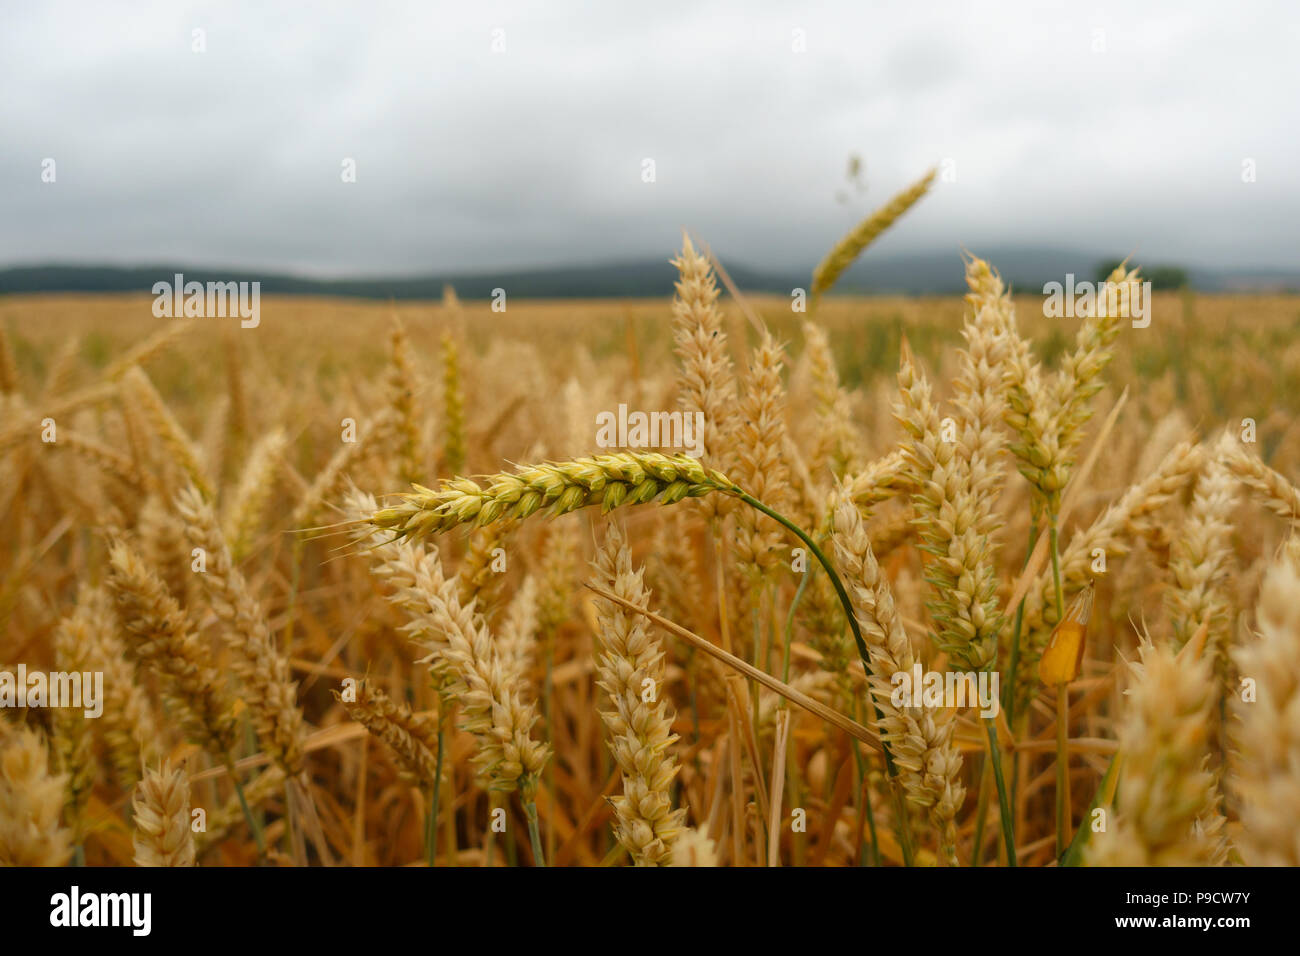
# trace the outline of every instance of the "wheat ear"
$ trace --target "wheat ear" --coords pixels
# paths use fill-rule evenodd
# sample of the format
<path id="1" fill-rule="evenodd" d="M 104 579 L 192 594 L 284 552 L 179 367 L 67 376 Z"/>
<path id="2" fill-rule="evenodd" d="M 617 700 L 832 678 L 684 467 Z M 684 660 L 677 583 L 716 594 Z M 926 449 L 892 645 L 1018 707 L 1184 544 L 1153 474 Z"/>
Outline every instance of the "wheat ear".
<path id="1" fill-rule="evenodd" d="M 53 714 L 53 743 L 58 765 L 67 778 L 66 806 L 76 841 L 80 843 L 83 815 L 94 784 L 96 769 L 90 722 L 79 708 L 59 708 Z M 88 589 L 81 594 L 74 610 L 61 620 L 54 633 L 55 660 L 60 670 L 69 673 L 87 674 L 92 671 L 90 655 L 94 631 L 100 622 L 94 606 L 95 595 Z"/>
<path id="2" fill-rule="evenodd" d="M 119 623 L 128 640 L 128 649 L 162 677 L 172 695 L 183 705 L 187 730 L 191 737 L 225 761 L 237 743 L 237 728 L 233 715 L 233 702 L 226 693 L 223 682 L 207 647 L 190 628 L 185 616 L 160 579 L 128 545 L 118 541 L 111 546 L 108 584 L 115 602 Z"/>
<path id="3" fill-rule="evenodd" d="M 96 730 L 101 733 L 117 777 L 123 788 L 129 790 L 139 779 L 142 766 L 154 760 L 161 742 L 165 739 L 157 721 L 151 700 L 137 681 L 134 664 L 126 657 L 126 649 L 116 631 L 109 594 L 101 588 L 88 593 L 85 600 L 90 616 L 90 625 L 86 634 L 86 658 L 89 669 L 104 672 L 104 699 L 102 720 L 96 721 Z"/>
<path id="4" fill-rule="evenodd" d="M 714 867 L 719 866 L 715 842 L 702 831 L 692 828 L 683 828 L 673 845 L 669 866 L 678 867 Z"/>
<path id="5" fill-rule="evenodd" d="M 465 467 L 467 456 L 465 406 L 465 398 L 461 379 L 460 356 L 459 347 L 455 338 L 449 331 L 444 331 L 441 337 L 442 358 L 444 419 L 443 424 L 443 463 L 451 474 L 459 474 Z"/>
<path id="6" fill-rule="evenodd" d="M 1243 681 L 1242 691 L 1231 696 L 1231 710 L 1236 719 L 1232 734 L 1235 752 L 1231 785 L 1239 800 L 1242 828 L 1235 844 L 1247 866 L 1300 866 L 1300 835 L 1295 824 L 1300 815 L 1300 546 L 1294 538 L 1267 571 L 1260 591 L 1257 613 L 1258 637 L 1233 651 L 1233 657 Z M 1246 680 L 1253 683 L 1253 694 L 1246 696 Z"/>
<path id="7" fill-rule="evenodd" d="M 1180 655 L 1169 645 L 1154 645 L 1147 641 L 1140 646 L 1140 661 L 1130 664 L 1130 684 L 1118 733 L 1120 749 L 1124 756 L 1113 819 L 1105 831 L 1094 834 L 1084 857 L 1091 866 L 1169 866 L 1218 865 L 1225 856 L 1213 777 L 1208 770 L 1207 736 L 1214 696 L 1210 661 L 1189 647 Z"/>
<path id="8" fill-rule="evenodd" d="M 961 757 L 953 741 L 954 727 L 947 711 L 921 706 L 896 706 L 892 700 L 895 673 L 911 673 L 916 659 L 890 589 L 875 558 L 860 514 L 852 503 L 844 498 L 835 508 L 832 544 L 870 660 L 869 692 L 878 714 L 881 737 L 890 750 L 899 780 L 910 802 L 927 809 L 938 831 L 946 862 L 955 863 L 956 826 L 954 818 L 964 799 L 964 789 L 960 781 Z"/>
<path id="9" fill-rule="evenodd" d="M 349 700 L 335 690 L 333 695 L 343 706 L 349 717 L 361 724 L 374 736 L 390 748 L 404 772 L 422 784 L 434 785 L 438 778 L 436 757 L 438 729 L 435 720 L 414 713 L 407 704 L 392 699 L 378 688 L 358 686 L 356 700 Z"/>
<path id="10" fill-rule="evenodd" d="M 505 791 L 521 788 L 526 804 L 531 801 L 548 754 L 546 746 L 532 739 L 530 731 L 538 719 L 535 704 L 520 695 L 517 669 L 502 659 L 491 632 L 472 604 L 461 605 L 458 580 L 445 576 L 437 554 L 409 543 L 394 541 L 362 524 L 357 532 L 359 542 L 371 541 L 376 560 L 373 571 L 395 589 L 389 599 L 409 616 L 405 629 L 414 643 L 426 653 L 419 663 L 426 663 L 443 692 L 457 698 L 461 705 L 461 728 L 475 736 L 479 748 L 473 762 L 490 789 Z M 373 506 L 373 499 L 356 491 L 349 496 L 348 506 L 355 514 Z"/>
<path id="11" fill-rule="evenodd" d="M 10 729 L 5 721 L 0 720 L 0 864 L 15 866 L 52 867 L 65 865 L 71 851 L 72 835 L 60 822 L 67 776 L 51 772 L 46 744 L 40 732 L 29 729 Z"/>
<path id="12" fill-rule="evenodd" d="M 168 457 L 169 464 L 182 473 L 198 488 L 205 498 L 211 499 L 213 492 L 212 485 L 201 464 L 193 443 L 185 431 L 176 420 L 146 374 L 137 366 L 133 366 L 124 374 L 122 384 L 125 390 L 125 399 L 141 410 Z"/>
<path id="13" fill-rule="evenodd" d="M 189 546 L 203 549 L 207 566 L 199 578 L 211 609 L 223 625 L 223 636 L 232 653 L 232 666 L 246 692 L 245 699 L 264 747 L 292 778 L 303 769 L 303 736 L 302 714 L 297 704 L 297 690 L 287 659 L 275 643 L 262 610 L 241 573 L 235 567 L 215 515 L 196 488 L 190 487 L 178 495 L 177 510 L 185 524 Z"/>
<path id="14" fill-rule="evenodd" d="M 673 716 L 664 685 L 664 653 L 662 642 L 651 634 L 645 618 L 607 600 L 597 599 L 598 640 L 597 669 L 599 683 L 613 707 L 600 713 L 610 735 L 609 747 L 622 774 L 623 793 L 610 799 L 617 819 L 615 834 L 637 865 L 662 865 L 669 859 L 685 813 L 672 808 L 670 789 L 679 767 L 668 749 L 677 738 L 671 731 Z M 638 607 L 649 608 L 649 594 L 644 585 L 642 568 L 634 568 L 626 539 L 617 525 L 611 525 L 593 568 L 595 582 Z"/>
<path id="15" fill-rule="evenodd" d="M 390 336 L 390 363 L 385 380 L 388 407 L 391 412 L 398 476 L 404 483 L 414 481 L 422 466 L 420 450 L 420 430 L 415 410 L 414 399 L 416 389 L 412 350 L 405 326 L 400 317 L 394 316 Z"/>
<path id="16" fill-rule="evenodd" d="M 1265 464 L 1256 456 L 1250 454 L 1236 444 L 1228 443 L 1225 448 L 1224 463 L 1231 473 L 1261 502 L 1277 515 L 1295 526 L 1300 523 L 1300 491 L 1287 478 Z"/>
<path id="17" fill-rule="evenodd" d="M 924 551 L 931 556 L 925 563 L 926 576 L 932 587 L 929 609 L 938 631 L 933 635 L 936 646 L 966 670 L 980 671 L 995 663 L 1002 620 L 998 600 L 992 533 L 997 527 L 990 479 L 997 475 L 990 457 L 1000 443 L 988 435 L 1001 404 L 990 397 L 974 397 L 970 390 L 976 387 L 978 363 L 989 364 L 981 351 L 978 360 L 968 358 L 963 378 L 965 410 L 970 417 L 959 436 L 956 421 L 945 423 L 932 397 L 930 387 L 905 344 L 898 378 L 901 396 L 896 415 L 909 436 L 904 446 L 908 480 L 917 490 L 913 495 Z M 981 337 L 978 328 L 970 337 L 977 350 Z M 952 428 L 952 436 L 944 436 L 945 428 Z"/>
<path id="18" fill-rule="evenodd" d="M 507 518 L 524 519 L 544 509 L 553 516 L 598 504 L 604 514 L 620 506 L 659 501 L 666 504 L 719 491 L 736 494 L 739 488 L 719 472 L 709 470 L 689 456 L 629 452 L 520 467 L 512 474 L 498 474 L 483 479 L 484 485 L 465 477 L 441 481 L 435 490 L 415 484 L 414 492 L 402 495 L 400 504 L 375 511 L 369 521 L 376 527 L 394 532 L 400 537 L 417 538 L 446 531 L 462 524 L 481 526 Z"/>
<path id="19" fill-rule="evenodd" d="M 812 295 L 815 300 L 832 287 L 841 275 L 870 243 L 888 228 L 919 200 L 928 191 L 936 175 L 937 170 L 931 170 L 922 178 L 895 196 L 884 206 L 874 212 L 841 239 L 836 244 L 813 272 Z"/>
<path id="20" fill-rule="evenodd" d="M 848 394 L 841 386 L 834 356 L 826 330 L 814 322 L 806 320 L 802 327 L 805 343 L 805 352 L 811 372 L 815 414 L 818 422 L 816 439 L 809 467 L 814 480 L 821 484 L 828 479 L 839 481 L 854 465 L 858 457 L 857 438 L 853 423 Z"/>
<path id="21" fill-rule="evenodd" d="M 249 554 L 268 502 L 275 487 L 275 478 L 280 468 L 287 440 L 282 430 L 274 429 L 261 438 L 253 447 L 244 466 L 233 496 L 225 508 L 222 521 L 225 538 L 229 544 L 232 559 L 236 564 Z"/>
<path id="22" fill-rule="evenodd" d="M 737 462 L 735 468 L 738 483 L 758 499 L 778 511 L 785 511 L 790 494 L 789 469 L 782 452 L 786 434 L 785 418 L 785 391 L 781 378 L 785 349 L 766 331 L 753 353 L 734 435 Z M 783 535 L 770 519 L 751 509 L 741 509 L 738 518 L 738 528 L 734 546 L 737 561 L 756 576 L 771 572 L 779 559 Z"/>
<path id="23" fill-rule="evenodd" d="M 497 634 L 497 652 L 504 665 L 521 687 L 527 687 L 527 676 L 531 667 L 537 644 L 539 616 L 539 590 L 536 578 L 530 575 L 525 577 L 506 609 Z"/>
<path id="24" fill-rule="evenodd" d="M 1170 566 L 1172 585 L 1165 593 L 1165 601 L 1179 646 L 1185 644 L 1204 625 L 1208 630 L 1208 644 L 1220 673 L 1225 669 L 1227 644 L 1232 628 L 1232 608 L 1227 586 L 1232 558 L 1231 534 L 1236 482 L 1222 462 L 1223 441 L 1208 455 L 1205 467 L 1197 482 L 1190 509 L 1183 527 L 1172 544 Z"/>
<path id="25" fill-rule="evenodd" d="M 717 305 L 719 292 L 708 260 L 697 252 L 689 239 L 684 235 L 682 253 L 673 262 L 679 273 L 672 307 L 674 344 L 679 363 L 678 380 L 678 399 L 683 411 L 702 413 L 704 419 L 703 460 L 710 467 L 725 472 L 732 467 L 734 460 L 733 440 L 735 397 L 734 369 L 727 347 L 727 337 Z M 705 514 L 712 515 L 723 502 L 705 499 Z"/>
<path id="26" fill-rule="evenodd" d="M 187 867 L 195 865 L 195 847 L 191 826 L 191 797 L 189 783 L 183 770 L 164 763 L 159 770 L 147 770 L 137 787 L 133 802 L 134 842 L 134 862 L 140 867 Z"/>

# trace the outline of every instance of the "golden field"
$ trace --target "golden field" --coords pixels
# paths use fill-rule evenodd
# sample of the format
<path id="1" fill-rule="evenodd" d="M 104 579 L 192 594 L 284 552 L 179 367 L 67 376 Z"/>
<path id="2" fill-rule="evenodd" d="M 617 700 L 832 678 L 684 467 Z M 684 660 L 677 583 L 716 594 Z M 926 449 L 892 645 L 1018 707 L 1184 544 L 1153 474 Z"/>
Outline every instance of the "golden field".
<path id="1" fill-rule="evenodd" d="M 0 670 L 105 672 L 104 716 L 34 706 L 0 711 L 0 861 L 23 863 L 462 865 L 967 865 L 1300 863 L 1300 555 L 1288 547 L 1300 474 L 1300 298 L 1156 293 L 1150 326 L 1043 317 L 1041 295 L 1010 295 L 974 260 L 968 298 L 828 298 L 801 315 L 782 297 L 715 298 L 713 270 L 687 250 L 677 300 L 549 301 L 394 303 L 265 297 L 255 330 L 232 319 L 154 319 L 148 297 L 45 296 L 0 298 L 4 336 L 0 482 Z M 844 599 L 805 541 L 663 447 L 657 459 L 610 462 L 596 440 L 599 413 L 706 408 L 706 465 L 801 528 L 837 570 Z M 999 673 L 1002 710 L 987 721 L 971 706 L 890 704 L 890 675 L 913 669 Z M 589 583 L 645 608 L 776 679 L 763 684 L 674 631 L 589 589 Z M 439 479 L 502 474 L 540 462 L 562 463 L 553 473 L 440 486 Z M 1093 600 L 1081 635 L 1053 627 L 1083 593 Z M 631 504 L 622 496 L 673 496 L 691 486 L 682 502 Z"/>

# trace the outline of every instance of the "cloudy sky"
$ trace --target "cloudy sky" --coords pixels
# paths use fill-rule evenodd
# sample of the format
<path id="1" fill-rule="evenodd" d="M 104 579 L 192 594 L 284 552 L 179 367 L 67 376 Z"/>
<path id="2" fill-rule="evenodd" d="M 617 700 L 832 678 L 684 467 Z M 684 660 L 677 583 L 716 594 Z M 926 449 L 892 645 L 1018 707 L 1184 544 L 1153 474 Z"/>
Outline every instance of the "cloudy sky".
<path id="1" fill-rule="evenodd" d="M 668 256 L 687 226 L 729 260 L 762 267 L 807 268 L 850 223 L 934 164 L 950 176 L 883 244 L 897 252 L 1016 244 L 1138 253 L 1139 260 L 1288 268 L 1300 261 L 1300 6 L 1292 2 L 883 2 L 380 2 L 41 2 L 0 0 L 0 266 L 41 262 L 188 263 L 281 269 L 319 275 L 440 272 Z M 865 160 L 865 193 L 844 185 L 849 155 Z M 344 159 L 355 160 L 356 182 L 342 182 Z M 654 160 L 654 183 L 642 181 L 645 159 Z M 47 159 L 54 159 L 54 183 L 41 182 Z"/>

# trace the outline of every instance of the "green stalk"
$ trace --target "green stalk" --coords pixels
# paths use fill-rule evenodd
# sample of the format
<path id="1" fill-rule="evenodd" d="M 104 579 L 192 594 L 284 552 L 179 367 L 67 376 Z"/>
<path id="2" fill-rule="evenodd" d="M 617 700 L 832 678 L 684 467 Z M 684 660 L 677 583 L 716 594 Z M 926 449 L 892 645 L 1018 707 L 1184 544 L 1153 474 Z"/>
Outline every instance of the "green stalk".
<path id="1" fill-rule="evenodd" d="M 232 761 L 227 757 L 226 762 L 226 767 L 233 784 L 242 811 L 253 835 L 259 858 L 265 858 L 265 846 L 261 827 L 256 821 L 247 801 L 243 788 L 239 780 Z"/>
<path id="2" fill-rule="evenodd" d="M 529 799 L 525 802 L 524 807 L 527 819 L 531 846 L 536 866 L 547 867 L 540 838 L 536 805 L 534 800 Z"/>
<path id="3" fill-rule="evenodd" d="M 880 853 L 875 821 L 870 796 L 870 788 L 867 782 L 867 776 L 865 770 L 859 782 L 859 786 L 866 814 L 866 818 L 871 840 L 870 857 L 872 866 L 877 867 L 881 865 Z M 864 849 L 862 858 L 865 858 L 866 854 Z"/>
<path id="4" fill-rule="evenodd" d="M 1069 827 L 1068 762 L 1067 738 L 1068 734 L 1068 696 L 1066 685 L 1062 684 L 1058 689 L 1056 708 L 1056 851 L 1058 859 L 1065 853 Z M 1049 511 L 1049 531 L 1056 611 L 1058 624 L 1064 619 L 1063 592 L 1060 571 L 1057 518 L 1056 509 Z"/>
<path id="5" fill-rule="evenodd" d="M 986 758 L 981 769 L 971 861 L 971 867 L 978 868 L 982 862 L 983 846 L 991 778 L 991 761 Z"/>
<path id="6" fill-rule="evenodd" d="M 488 803 L 488 827 L 485 834 L 483 848 L 484 866 L 490 868 L 493 864 L 496 837 L 495 822 L 495 811 L 500 805 L 497 791 L 489 791 L 487 795 Z"/>
<path id="7" fill-rule="evenodd" d="M 764 660 L 767 650 L 761 621 L 763 608 L 766 604 L 766 588 L 759 596 L 759 605 L 753 609 L 753 665 L 761 670 L 766 671 L 768 666 Z M 756 729 L 759 725 L 759 687 L 755 682 L 750 682 L 752 722 Z"/>
<path id="8" fill-rule="evenodd" d="M 437 737 L 435 768 L 435 775 L 432 788 L 431 799 L 431 807 L 426 832 L 426 848 L 428 864 L 432 869 L 435 865 L 437 838 L 437 822 L 439 814 L 439 807 L 444 749 L 444 733 L 443 722 L 439 718 Z"/>
<path id="9" fill-rule="evenodd" d="M 802 577 L 791 604 L 785 625 L 783 663 L 782 667 L 783 681 L 788 684 L 790 679 L 791 643 L 796 611 L 800 603 L 810 576 L 807 570 Z"/>
<path id="10" fill-rule="evenodd" d="M 1014 727 L 1016 696 L 1016 684 L 1020 654 L 1025 601 L 1023 597 L 1017 607 L 1015 617 L 1011 643 L 1009 667 L 1009 679 L 1003 695 L 1003 708 L 1007 715 L 1008 727 Z M 1028 564 L 1038 537 L 1038 517 L 1036 512 L 1031 519 L 1028 544 L 1022 566 L 1022 571 Z"/>
<path id="11" fill-rule="evenodd" d="M 871 840 L 871 866 L 881 867 L 881 861 L 878 838 L 870 796 L 870 788 L 866 784 L 868 769 L 860 749 L 855 742 L 851 742 L 857 775 L 857 788 L 856 799 L 864 801 L 868 828 Z M 855 718 L 860 714 L 858 700 L 853 701 L 852 711 Z M 859 855 L 859 866 L 866 858 L 864 847 Z"/>
<path id="12" fill-rule="evenodd" d="M 1000 823 L 1009 866 L 1013 867 L 1018 866 L 1014 833 L 1014 822 L 1007 790 L 1005 784 L 995 723 L 993 719 L 984 719 L 989 747 L 989 759 L 993 766 L 994 778 L 999 801 Z"/>
<path id="13" fill-rule="evenodd" d="M 1070 807 L 1068 768 L 1068 685 L 1063 683 L 1057 686 L 1056 717 L 1056 822 L 1057 826 L 1056 839 L 1056 853 L 1058 860 L 1062 858 L 1067 848 L 1071 812 Z"/>
<path id="14" fill-rule="evenodd" d="M 554 742 L 552 718 L 553 676 L 556 628 L 549 628 L 545 643 L 545 674 L 543 688 L 543 716 L 546 740 Z M 556 794 L 554 771 L 554 761 L 549 761 L 544 771 L 544 783 L 551 806 L 555 806 Z M 555 850 L 555 831 L 552 819 L 549 816 L 546 831 L 546 846 L 553 856 Z"/>
<path id="15" fill-rule="evenodd" d="M 1090 822 L 1096 809 L 1111 802 L 1122 762 L 1121 756 L 1118 752 L 1112 759 L 1097 789 L 1088 811 L 1084 816 L 1065 854 L 1060 858 L 1059 866 L 1069 867 L 1081 865 L 1083 854 L 1091 834 Z"/>
<path id="16" fill-rule="evenodd" d="M 297 600 L 300 582 L 304 544 L 306 539 L 296 535 L 292 553 L 292 565 L 290 587 L 286 611 L 286 621 L 281 646 L 286 652 L 292 647 Z"/>
<path id="17" fill-rule="evenodd" d="M 1058 623 L 1064 618 L 1063 595 L 1060 567 L 1058 541 L 1057 515 L 1054 509 L 1050 514 L 1050 545 L 1055 595 L 1055 599 Z"/>

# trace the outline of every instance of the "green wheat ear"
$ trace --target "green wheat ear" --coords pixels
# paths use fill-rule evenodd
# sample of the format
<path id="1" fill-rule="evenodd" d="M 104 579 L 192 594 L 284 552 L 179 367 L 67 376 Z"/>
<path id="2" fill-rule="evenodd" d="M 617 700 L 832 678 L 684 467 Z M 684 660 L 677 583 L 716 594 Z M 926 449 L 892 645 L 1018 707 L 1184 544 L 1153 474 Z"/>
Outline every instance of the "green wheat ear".
<path id="1" fill-rule="evenodd" d="M 403 537 L 416 538 L 444 532 L 464 523 L 476 527 L 507 519 L 522 520 L 540 512 L 553 516 L 597 505 L 605 514 L 619 507 L 656 501 L 666 505 L 716 492 L 736 495 L 740 490 L 727 476 L 706 468 L 688 455 L 627 452 L 518 467 L 515 472 L 492 475 L 476 480 L 460 477 L 440 481 L 435 489 L 415 484 L 411 493 L 403 494 L 401 504 L 374 512 L 369 523 Z"/>

